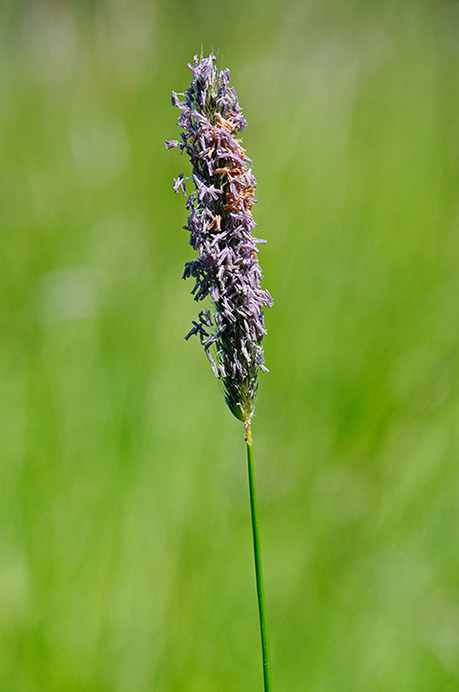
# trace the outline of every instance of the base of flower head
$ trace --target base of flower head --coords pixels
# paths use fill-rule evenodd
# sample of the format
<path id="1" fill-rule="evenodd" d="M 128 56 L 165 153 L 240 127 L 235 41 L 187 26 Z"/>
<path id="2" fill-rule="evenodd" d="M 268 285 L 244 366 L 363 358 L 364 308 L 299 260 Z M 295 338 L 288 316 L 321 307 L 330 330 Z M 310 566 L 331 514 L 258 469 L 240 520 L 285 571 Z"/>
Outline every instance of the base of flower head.
<path id="1" fill-rule="evenodd" d="M 254 413 L 254 408 L 249 411 L 245 410 L 240 402 L 235 402 L 225 396 L 225 400 L 230 410 L 236 418 L 245 424 L 250 423 Z"/>
<path id="2" fill-rule="evenodd" d="M 244 383 L 235 383 L 227 378 L 221 378 L 221 381 L 226 403 L 231 412 L 236 418 L 244 423 L 250 422 L 253 416 L 256 404 L 258 384 L 258 372 L 255 380 L 248 385 Z"/>

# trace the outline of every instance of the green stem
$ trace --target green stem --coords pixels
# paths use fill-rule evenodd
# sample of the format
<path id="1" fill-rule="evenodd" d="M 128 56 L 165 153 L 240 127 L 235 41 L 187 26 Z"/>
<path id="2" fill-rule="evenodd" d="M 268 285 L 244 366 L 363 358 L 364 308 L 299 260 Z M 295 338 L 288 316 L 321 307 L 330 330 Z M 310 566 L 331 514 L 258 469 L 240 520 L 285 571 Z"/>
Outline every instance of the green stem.
<path id="1" fill-rule="evenodd" d="M 253 449 L 250 422 L 245 423 L 245 437 L 247 448 L 248 472 L 252 527 L 254 550 L 256 582 L 262 648 L 263 666 L 264 692 L 270 692 L 271 688 L 271 677 L 266 611 L 262 569 L 261 550 L 259 530 L 254 464 Z"/>

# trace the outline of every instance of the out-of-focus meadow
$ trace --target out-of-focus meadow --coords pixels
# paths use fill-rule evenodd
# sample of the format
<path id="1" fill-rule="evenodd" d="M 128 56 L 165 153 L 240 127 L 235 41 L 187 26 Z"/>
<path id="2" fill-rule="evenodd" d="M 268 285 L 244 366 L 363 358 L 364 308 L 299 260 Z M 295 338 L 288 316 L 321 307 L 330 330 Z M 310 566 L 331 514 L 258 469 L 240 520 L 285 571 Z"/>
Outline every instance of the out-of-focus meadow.
<path id="1" fill-rule="evenodd" d="M 118 0 L 84 2 L 3 0 L 0 11 L 0 388 L 0 689 L 9 692 L 241 692 L 261 689 L 261 665 L 242 425 L 230 416 L 198 341 L 183 341 L 198 308 L 181 278 L 183 264 L 194 256 L 186 235 L 184 200 L 172 193 L 172 176 L 189 171 L 189 162 L 163 144 L 179 134 L 169 92 L 186 90 L 192 76 L 186 64 L 199 49 L 219 51 L 250 124 L 242 135 L 258 180 L 257 234 L 268 239 L 259 256 L 275 305 L 267 314 L 266 360 L 271 373 L 262 376 L 254 433 L 274 686 L 280 692 L 430 692 L 459 690 L 459 179 L 459 2 L 252 0 L 247 2 Z"/>

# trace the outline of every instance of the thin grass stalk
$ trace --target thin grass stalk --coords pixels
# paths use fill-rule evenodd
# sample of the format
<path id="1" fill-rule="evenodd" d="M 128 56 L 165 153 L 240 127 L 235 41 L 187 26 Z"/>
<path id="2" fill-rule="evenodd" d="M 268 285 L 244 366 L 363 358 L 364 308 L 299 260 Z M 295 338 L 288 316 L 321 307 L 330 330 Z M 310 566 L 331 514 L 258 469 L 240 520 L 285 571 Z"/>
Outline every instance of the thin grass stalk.
<path id="1" fill-rule="evenodd" d="M 250 422 L 245 425 L 245 437 L 247 449 L 249 493 L 251 513 L 251 519 L 253 539 L 256 583 L 258 607 L 262 649 L 263 671 L 264 688 L 265 692 L 271 692 L 271 671 L 268 633 L 262 564 L 261 545 L 260 539 L 257 498 L 252 435 Z"/>

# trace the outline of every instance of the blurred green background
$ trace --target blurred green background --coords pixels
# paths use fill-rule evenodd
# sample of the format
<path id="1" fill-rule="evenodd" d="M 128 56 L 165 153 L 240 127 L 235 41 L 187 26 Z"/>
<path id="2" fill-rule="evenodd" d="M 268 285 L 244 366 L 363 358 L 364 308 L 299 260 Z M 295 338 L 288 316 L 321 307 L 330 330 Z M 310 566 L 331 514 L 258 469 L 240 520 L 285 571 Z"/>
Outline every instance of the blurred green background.
<path id="1" fill-rule="evenodd" d="M 229 414 L 198 340 L 183 341 L 197 309 L 181 276 L 184 262 L 193 258 L 186 231 L 183 198 L 172 194 L 172 176 L 188 171 L 188 161 L 165 149 L 164 140 L 179 135 L 169 92 L 186 90 L 192 77 L 185 64 L 201 49 L 219 51 L 249 122 L 243 138 L 258 180 L 257 234 L 269 240 L 259 256 L 275 305 L 267 314 L 266 360 L 271 373 L 262 377 L 254 434 L 274 687 L 278 692 L 451 692 L 459 689 L 459 145 L 459 2 L 342 0 L 251 0 L 247 2 L 112 0 L 78 2 L 2 0 L 0 12 L 0 388 L 0 689 L 9 692 L 233 692 L 261 690 L 261 664 L 242 426 Z"/>

